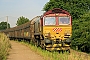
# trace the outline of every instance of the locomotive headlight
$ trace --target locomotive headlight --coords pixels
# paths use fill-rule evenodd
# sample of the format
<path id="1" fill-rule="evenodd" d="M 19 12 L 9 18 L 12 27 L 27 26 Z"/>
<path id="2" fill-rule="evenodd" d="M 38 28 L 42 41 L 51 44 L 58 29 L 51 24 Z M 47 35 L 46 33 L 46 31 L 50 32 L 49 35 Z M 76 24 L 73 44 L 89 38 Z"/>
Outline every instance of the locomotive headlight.
<path id="1" fill-rule="evenodd" d="M 49 30 L 45 30 L 44 33 L 44 35 L 45 37 L 50 36 L 50 31 Z"/>
<path id="2" fill-rule="evenodd" d="M 60 14 L 55 14 L 57 16 Z"/>
<path id="3" fill-rule="evenodd" d="M 66 30 L 64 34 L 65 35 L 70 35 L 70 30 Z"/>
<path id="4" fill-rule="evenodd" d="M 45 36 L 48 36 L 48 33 L 45 33 Z"/>
<path id="5" fill-rule="evenodd" d="M 45 37 L 50 37 L 50 33 L 45 33 Z"/>

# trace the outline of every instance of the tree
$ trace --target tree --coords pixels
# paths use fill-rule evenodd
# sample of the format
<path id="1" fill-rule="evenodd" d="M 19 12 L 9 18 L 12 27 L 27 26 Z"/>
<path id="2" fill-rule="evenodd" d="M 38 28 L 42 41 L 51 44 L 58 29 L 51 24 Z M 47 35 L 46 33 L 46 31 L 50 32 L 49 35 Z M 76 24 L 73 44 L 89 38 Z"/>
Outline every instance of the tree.
<path id="1" fill-rule="evenodd" d="M 30 21 L 29 20 L 29 19 L 22 16 L 23 17 L 19 17 L 16 24 L 18 26 L 23 24 Z"/>
<path id="2" fill-rule="evenodd" d="M 90 0 L 50 0 L 50 1 L 46 3 L 43 9 L 45 11 L 51 10 L 51 9 L 55 8 L 59 8 L 69 11 L 67 12 L 71 12 L 70 13 L 73 17 L 75 19 L 79 18 L 81 14 L 82 15 L 85 14 L 90 8 Z"/>
<path id="3" fill-rule="evenodd" d="M 7 28 L 7 22 L 1 22 L 0 25 L 0 30 L 8 29 Z M 8 28 L 10 28 L 10 24 L 8 22 Z"/>
<path id="4" fill-rule="evenodd" d="M 73 29 L 72 42 L 72 48 L 75 48 L 76 50 L 76 46 L 79 48 L 77 49 L 85 52 L 88 52 L 89 54 L 90 50 L 90 25 L 89 27 L 90 21 L 90 12 L 88 12 L 80 17 L 83 17 L 74 21 L 73 22 Z"/>

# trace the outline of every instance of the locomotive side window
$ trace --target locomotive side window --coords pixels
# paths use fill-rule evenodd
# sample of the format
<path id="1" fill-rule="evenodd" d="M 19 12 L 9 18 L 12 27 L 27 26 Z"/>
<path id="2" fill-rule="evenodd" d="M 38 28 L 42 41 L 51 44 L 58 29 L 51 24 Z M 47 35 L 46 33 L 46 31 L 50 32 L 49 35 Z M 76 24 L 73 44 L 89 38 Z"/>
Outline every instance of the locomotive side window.
<path id="1" fill-rule="evenodd" d="M 46 24 L 44 25 L 55 25 L 56 24 L 56 20 L 55 17 L 45 17 L 44 23 Z"/>
<path id="2" fill-rule="evenodd" d="M 59 17 L 59 25 L 65 24 L 68 25 L 70 24 L 70 18 L 68 17 Z"/>

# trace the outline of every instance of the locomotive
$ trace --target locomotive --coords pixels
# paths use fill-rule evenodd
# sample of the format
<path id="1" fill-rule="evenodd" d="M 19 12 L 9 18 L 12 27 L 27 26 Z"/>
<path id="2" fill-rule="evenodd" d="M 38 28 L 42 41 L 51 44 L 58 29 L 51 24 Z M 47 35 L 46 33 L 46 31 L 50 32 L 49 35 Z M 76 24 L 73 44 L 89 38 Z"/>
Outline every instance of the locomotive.
<path id="1" fill-rule="evenodd" d="M 40 46 L 41 48 L 51 51 L 57 50 L 55 51 L 66 50 L 70 50 L 71 39 L 70 39 L 72 35 L 72 19 L 70 13 L 64 10 L 59 8 L 55 8 L 55 9 L 50 10 L 46 12 L 42 15 L 41 16 L 37 16 L 28 22 L 19 26 L 18 26 L 8 29 L 1 31 L 3 32 L 11 39 L 27 39 L 33 42 L 36 46 Z"/>

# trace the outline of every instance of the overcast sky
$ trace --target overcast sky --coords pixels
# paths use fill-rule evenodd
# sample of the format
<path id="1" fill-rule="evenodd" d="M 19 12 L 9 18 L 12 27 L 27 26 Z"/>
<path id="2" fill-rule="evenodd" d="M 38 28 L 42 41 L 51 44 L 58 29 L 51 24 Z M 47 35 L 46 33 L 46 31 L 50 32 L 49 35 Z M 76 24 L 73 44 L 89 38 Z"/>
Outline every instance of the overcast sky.
<path id="1" fill-rule="evenodd" d="M 40 10 L 42 10 L 44 6 L 49 0 L 0 0 L 0 22 L 5 21 L 7 21 L 6 18 L 7 15 L 8 17 L 9 22 L 8 20 L 9 24 L 10 22 L 11 27 L 17 26 L 16 25 L 17 18 L 20 18 L 18 17 L 23 16 L 30 19 L 30 20 L 36 16 L 42 15 L 43 13 L 44 12 Z"/>

